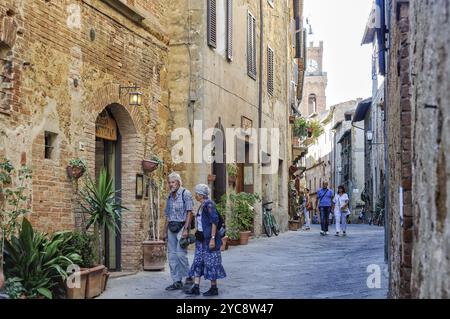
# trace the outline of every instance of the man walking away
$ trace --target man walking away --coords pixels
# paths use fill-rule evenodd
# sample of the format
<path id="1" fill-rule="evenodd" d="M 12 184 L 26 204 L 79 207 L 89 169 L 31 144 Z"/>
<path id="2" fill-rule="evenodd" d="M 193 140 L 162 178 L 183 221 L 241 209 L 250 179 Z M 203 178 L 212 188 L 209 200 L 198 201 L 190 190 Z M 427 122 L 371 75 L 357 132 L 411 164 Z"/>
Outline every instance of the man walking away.
<path id="1" fill-rule="evenodd" d="M 183 248 L 180 245 L 180 239 L 188 237 L 192 218 L 193 202 L 192 194 L 186 189 L 182 187 L 182 183 L 180 175 L 176 173 L 171 173 L 168 178 L 170 191 L 165 210 L 166 221 L 165 226 L 165 239 L 168 243 L 168 254 L 170 271 L 173 282 L 166 290 L 176 290 L 183 289 L 182 278 L 187 276 L 185 283 L 185 288 L 190 287 L 193 283 L 192 278 L 188 277 L 189 267 L 187 256 L 187 247 Z"/>
<path id="2" fill-rule="evenodd" d="M 320 212 L 321 230 L 320 234 L 323 236 L 328 235 L 328 229 L 329 217 L 331 210 L 332 203 L 333 193 L 328 187 L 328 182 L 323 182 L 322 188 L 317 192 L 316 205 L 316 211 L 319 210 Z"/>

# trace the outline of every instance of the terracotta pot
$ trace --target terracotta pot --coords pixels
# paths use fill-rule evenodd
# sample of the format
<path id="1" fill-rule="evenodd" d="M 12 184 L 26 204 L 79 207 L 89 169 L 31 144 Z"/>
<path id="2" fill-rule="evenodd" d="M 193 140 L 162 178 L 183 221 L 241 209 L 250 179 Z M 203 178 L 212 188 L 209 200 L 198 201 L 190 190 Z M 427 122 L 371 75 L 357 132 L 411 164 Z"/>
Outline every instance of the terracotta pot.
<path id="1" fill-rule="evenodd" d="M 4 284 L 5 279 L 4 276 L 3 270 L 1 267 L 0 272 L 0 289 L 2 289 Z M 0 261 L 1 263 L 1 259 Z"/>
<path id="2" fill-rule="evenodd" d="M 289 230 L 292 231 L 298 231 L 298 230 L 300 227 L 300 221 L 296 220 L 290 220 L 289 223 Z"/>
<path id="3" fill-rule="evenodd" d="M 240 245 L 247 245 L 249 240 L 250 234 L 251 236 L 251 231 L 243 231 L 245 232 L 240 232 L 240 237 L 239 242 L 240 240 Z"/>
<path id="4" fill-rule="evenodd" d="M 229 238 L 227 242 L 227 246 L 236 246 L 240 245 L 240 240 L 238 239 L 231 239 Z"/>
<path id="5" fill-rule="evenodd" d="M 294 124 L 295 120 L 295 116 L 289 116 L 289 122 L 290 124 Z"/>
<path id="6" fill-rule="evenodd" d="M 106 268 L 103 264 L 92 268 L 89 268 L 89 273 L 86 286 L 86 298 L 89 299 L 93 298 L 100 295 L 102 293 L 103 289 L 103 284 L 104 282 L 103 277 L 106 270 Z"/>
<path id="7" fill-rule="evenodd" d="M 214 182 L 216 179 L 216 175 L 212 174 L 211 174 L 209 175 L 208 176 L 208 182 Z"/>
<path id="8" fill-rule="evenodd" d="M 222 239 L 221 251 L 225 251 L 228 247 L 228 237 L 226 236 L 225 235 Z"/>
<path id="9" fill-rule="evenodd" d="M 228 183 L 231 185 L 235 184 L 237 179 L 237 177 L 235 176 L 228 176 Z"/>
<path id="10" fill-rule="evenodd" d="M 86 268 L 82 269 L 79 274 L 80 278 L 80 287 L 69 288 L 66 281 L 66 299 L 85 299 L 86 297 L 86 292 L 87 282 L 90 270 Z"/>
<path id="11" fill-rule="evenodd" d="M 102 291 L 102 292 L 106 290 L 107 285 L 109 277 L 110 277 L 110 273 L 106 270 L 103 275 Z"/>
<path id="12" fill-rule="evenodd" d="M 157 168 L 159 164 L 158 162 L 150 160 L 143 160 L 142 163 L 142 168 L 145 173 L 149 173 L 155 171 Z"/>
<path id="13" fill-rule="evenodd" d="M 164 270 L 166 262 L 166 243 L 163 241 L 143 241 L 143 252 L 144 266 L 144 270 Z"/>
<path id="14" fill-rule="evenodd" d="M 83 175 L 85 171 L 83 167 L 75 166 L 68 166 L 67 168 L 67 172 L 70 179 L 78 179 Z"/>

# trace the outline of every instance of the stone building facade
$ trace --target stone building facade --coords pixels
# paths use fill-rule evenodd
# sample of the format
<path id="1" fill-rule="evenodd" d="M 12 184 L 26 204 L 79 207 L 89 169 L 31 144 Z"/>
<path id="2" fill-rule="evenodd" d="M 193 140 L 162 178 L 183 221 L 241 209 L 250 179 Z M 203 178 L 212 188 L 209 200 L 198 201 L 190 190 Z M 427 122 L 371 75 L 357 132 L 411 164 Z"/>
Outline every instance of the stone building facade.
<path id="1" fill-rule="evenodd" d="M 169 63 L 169 81 L 170 105 L 175 128 L 189 128 L 191 138 L 198 124 L 202 132 L 209 128 L 216 128 L 214 135 L 205 137 L 203 143 L 193 144 L 192 153 L 187 155 L 188 162 L 180 159 L 174 168 L 182 174 L 186 186 L 191 188 L 198 183 L 208 183 L 212 191 L 212 196 L 216 201 L 224 194 L 234 191 L 261 194 L 263 202 L 273 201 L 275 217 L 283 230 L 287 229 L 288 222 L 288 168 L 292 161 L 290 128 L 287 117 L 291 114 L 290 97 L 290 85 L 301 72 L 301 66 L 297 73 L 294 56 L 292 20 L 295 14 L 302 16 L 303 1 L 264 1 L 248 0 L 244 1 L 222 0 L 185 0 L 169 2 L 169 10 L 172 14 L 169 23 L 170 44 Z M 252 153 L 257 159 L 258 142 L 254 135 L 250 137 L 225 137 L 223 145 L 219 143 L 227 129 L 257 128 L 278 128 L 281 136 L 277 139 L 278 155 L 268 146 L 263 157 L 280 166 L 274 174 L 262 174 L 262 165 L 251 162 Z M 238 165 L 238 174 L 236 184 L 229 184 L 225 157 L 235 150 L 233 142 L 238 140 L 245 149 L 245 158 Z M 213 161 L 209 163 L 203 159 L 194 159 L 207 143 L 213 143 Z M 254 231 L 257 236 L 261 231 L 261 205 L 257 205 Z M 180 155 L 186 155 L 182 150 Z"/>
<path id="2" fill-rule="evenodd" d="M 167 5 L 165 1 L 135 0 L 131 1 L 105 0 L 18 1 L 2 0 L 0 4 L 0 47 L 2 74 L 0 104 L 0 156 L 10 158 L 16 166 L 25 163 L 33 169 L 31 222 L 41 231 L 51 232 L 82 227 L 78 206 L 77 186 L 67 176 L 66 168 L 70 159 L 79 158 L 88 161 L 88 173 L 93 177 L 101 166 L 107 166 L 114 177 L 116 189 L 121 189 L 121 202 L 130 210 L 122 212 L 121 234 L 111 237 L 110 246 L 115 246 L 107 260 L 107 266 L 114 270 L 136 270 L 142 267 L 142 242 L 147 236 L 149 215 L 145 199 L 136 199 L 136 174 L 142 173 L 141 160 L 155 153 L 170 163 L 166 135 L 171 124 L 168 103 L 167 61 L 169 40 L 164 28 Z M 143 97 L 143 105 L 130 106 L 128 91 L 119 88 L 137 86 Z M 101 119 L 106 120 L 116 137 L 107 140 L 99 137 L 98 127 Z"/>
<path id="3" fill-rule="evenodd" d="M 450 66 L 450 22 L 448 18 L 448 1 L 388 1 L 387 5 L 389 34 L 388 69 L 386 101 L 389 167 L 388 165 L 389 187 L 388 199 L 390 290 L 390 296 L 396 298 L 448 298 L 450 294 L 449 254 L 450 242 L 450 218 L 447 213 L 450 205 L 448 152 L 450 148 L 449 138 Z"/>

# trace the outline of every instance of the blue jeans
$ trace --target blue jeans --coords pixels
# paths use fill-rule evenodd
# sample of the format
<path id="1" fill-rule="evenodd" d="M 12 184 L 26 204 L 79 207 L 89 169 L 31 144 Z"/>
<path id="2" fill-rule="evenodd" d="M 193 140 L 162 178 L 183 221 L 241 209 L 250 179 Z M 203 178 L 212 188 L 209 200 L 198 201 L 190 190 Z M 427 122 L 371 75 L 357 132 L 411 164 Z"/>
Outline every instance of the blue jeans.
<path id="1" fill-rule="evenodd" d="M 328 232 L 328 230 L 329 216 L 331 209 L 332 208 L 328 206 L 326 207 L 319 207 L 320 213 L 321 230 L 325 232 Z"/>
<path id="2" fill-rule="evenodd" d="M 178 237 L 182 234 L 174 233 L 168 230 L 168 255 L 170 271 L 172 279 L 174 282 L 178 281 L 182 281 L 182 278 L 188 276 L 189 269 L 189 265 L 187 255 L 187 249 L 188 248 L 184 249 L 179 245 L 179 241 Z M 184 230 L 180 230 L 181 233 Z"/>

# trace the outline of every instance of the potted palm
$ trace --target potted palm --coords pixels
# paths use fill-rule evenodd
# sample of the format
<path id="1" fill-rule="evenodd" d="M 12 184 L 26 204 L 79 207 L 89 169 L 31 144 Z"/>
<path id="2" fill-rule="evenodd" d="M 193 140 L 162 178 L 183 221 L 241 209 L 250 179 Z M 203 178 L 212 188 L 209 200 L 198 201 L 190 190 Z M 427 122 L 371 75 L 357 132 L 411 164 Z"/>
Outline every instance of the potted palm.
<path id="1" fill-rule="evenodd" d="M 108 276 L 107 270 L 104 264 L 104 248 L 103 238 L 107 227 L 111 232 L 116 231 L 120 232 L 119 224 L 120 220 L 120 211 L 127 208 L 116 202 L 116 192 L 113 185 L 113 180 L 108 177 L 106 169 L 102 167 L 97 184 L 88 176 L 85 189 L 81 190 L 81 196 L 83 200 L 81 206 L 84 213 L 90 215 L 86 225 L 86 230 L 89 230 L 92 226 L 94 227 L 93 234 L 98 257 L 97 266 L 89 269 L 89 274 L 87 282 L 86 294 L 86 298 L 92 298 L 101 294 L 104 289 L 104 284 Z"/>
<path id="2" fill-rule="evenodd" d="M 80 178 L 84 174 L 87 169 L 87 164 L 85 160 L 77 158 L 76 158 L 69 160 L 69 164 L 67 167 L 67 172 L 70 179 L 74 179 L 76 180 Z"/>

